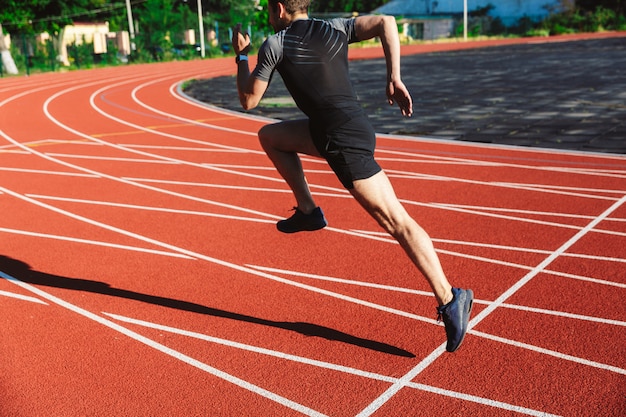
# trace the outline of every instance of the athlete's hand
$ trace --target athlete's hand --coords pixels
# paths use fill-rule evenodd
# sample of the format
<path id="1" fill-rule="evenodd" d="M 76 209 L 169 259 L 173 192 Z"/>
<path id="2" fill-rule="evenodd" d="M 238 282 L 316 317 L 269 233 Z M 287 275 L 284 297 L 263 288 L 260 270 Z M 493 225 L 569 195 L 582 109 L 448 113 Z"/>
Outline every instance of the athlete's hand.
<path id="1" fill-rule="evenodd" d="M 412 99 L 408 90 L 402 81 L 396 80 L 398 81 L 389 81 L 387 85 L 387 93 L 388 101 L 390 105 L 397 103 L 401 111 L 403 116 L 407 117 L 411 116 L 413 112 L 412 105 Z"/>
<path id="2" fill-rule="evenodd" d="M 245 54 L 247 55 L 250 49 L 251 42 L 249 34 L 244 34 L 240 31 L 242 26 L 240 22 L 233 30 L 232 44 L 234 51 L 236 55 Z"/>

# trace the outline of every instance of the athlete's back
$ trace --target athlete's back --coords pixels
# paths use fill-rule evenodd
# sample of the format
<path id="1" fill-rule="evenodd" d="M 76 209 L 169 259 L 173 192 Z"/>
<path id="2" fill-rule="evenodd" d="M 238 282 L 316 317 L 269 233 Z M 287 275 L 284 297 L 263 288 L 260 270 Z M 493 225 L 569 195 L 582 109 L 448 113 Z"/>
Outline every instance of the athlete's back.
<path id="1" fill-rule="evenodd" d="M 284 30 L 270 37 L 259 53 L 261 63 L 265 55 L 276 61 L 275 66 L 300 109 L 314 122 L 323 123 L 326 128 L 332 128 L 344 123 L 355 114 L 362 112 L 349 77 L 348 64 L 348 44 L 356 40 L 353 19 L 333 19 L 329 21 L 315 19 L 297 20 Z"/>

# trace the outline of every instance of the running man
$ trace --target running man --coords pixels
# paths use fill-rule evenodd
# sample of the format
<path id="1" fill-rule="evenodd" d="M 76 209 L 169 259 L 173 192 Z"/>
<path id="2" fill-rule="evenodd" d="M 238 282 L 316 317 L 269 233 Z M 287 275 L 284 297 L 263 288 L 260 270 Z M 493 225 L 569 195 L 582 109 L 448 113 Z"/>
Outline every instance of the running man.
<path id="1" fill-rule="evenodd" d="M 395 17 L 374 15 L 326 20 L 311 19 L 308 15 L 309 0 L 268 0 L 269 22 L 276 32 L 263 43 L 258 54 L 258 62 L 251 74 L 247 55 L 250 49 L 250 36 L 241 32 L 241 24 L 234 29 L 232 41 L 237 63 L 237 88 L 242 107 L 247 110 L 256 107 L 268 87 L 273 72 L 277 70 L 297 105 L 307 115 L 306 119 L 280 122 L 262 127 L 258 133 L 260 142 L 267 155 L 293 192 L 297 205 L 292 216 L 277 223 L 278 230 L 285 233 L 319 230 L 327 225 L 323 212 L 315 203 L 306 180 L 298 153 L 324 158 L 343 185 L 366 211 L 392 236 L 396 239 L 430 285 L 438 303 L 438 317 L 443 320 L 447 337 L 446 351 L 452 352 L 458 349 L 466 333 L 473 300 L 472 291 L 452 287 L 444 274 L 430 237 L 409 215 L 399 201 L 385 173 L 374 159 L 375 133 L 356 97 L 348 74 L 348 44 L 379 37 L 384 48 L 387 70 L 386 90 L 389 104 L 397 103 L 403 116 L 410 117 L 412 113 L 412 99 L 400 76 L 400 45 Z"/>

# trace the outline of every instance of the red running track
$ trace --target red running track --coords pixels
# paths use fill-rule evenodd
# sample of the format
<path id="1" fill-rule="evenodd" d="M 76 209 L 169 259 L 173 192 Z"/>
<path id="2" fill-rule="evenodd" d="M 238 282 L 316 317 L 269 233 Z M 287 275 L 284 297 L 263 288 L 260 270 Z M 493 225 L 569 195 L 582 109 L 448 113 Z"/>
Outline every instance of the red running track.
<path id="1" fill-rule="evenodd" d="M 266 122 L 204 106 L 180 95 L 176 88 L 186 79 L 232 74 L 231 59 L 137 66 L 0 79 L 0 416 L 273 416 L 306 415 L 352 416 L 525 415 L 614 416 L 626 414 L 626 312 L 623 301 L 626 291 L 626 157 L 489 146 L 380 135 L 377 155 L 410 212 L 430 233 L 453 284 L 474 289 L 477 298 L 469 334 L 459 352 L 446 354 L 444 328 L 435 321 L 435 302 L 427 287 L 394 241 L 384 234 L 343 189 L 324 163 L 304 157 L 308 180 L 331 225 L 316 233 L 282 235 L 275 230 L 275 221 L 288 215 L 293 199 L 257 143 L 255 132 Z"/>

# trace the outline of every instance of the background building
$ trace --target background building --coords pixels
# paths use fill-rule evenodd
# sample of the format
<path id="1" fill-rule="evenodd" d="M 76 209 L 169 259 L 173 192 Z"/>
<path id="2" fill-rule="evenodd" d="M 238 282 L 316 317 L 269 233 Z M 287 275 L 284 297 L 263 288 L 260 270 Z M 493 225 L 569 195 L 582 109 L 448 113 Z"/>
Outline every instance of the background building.
<path id="1" fill-rule="evenodd" d="M 371 12 L 396 16 L 399 22 L 404 25 L 404 35 L 413 39 L 420 39 L 429 40 L 452 36 L 456 22 L 463 13 L 464 0 L 393 0 Z M 467 0 L 467 7 L 469 12 L 489 8 L 489 16 L 500 19 L 505 26 L 515 25 L 521 18 L 528 18 L 534 21 L 542 20 L 552 12 L 559 10 L 563 4 L 569 4 L 572 0 Z"/>

